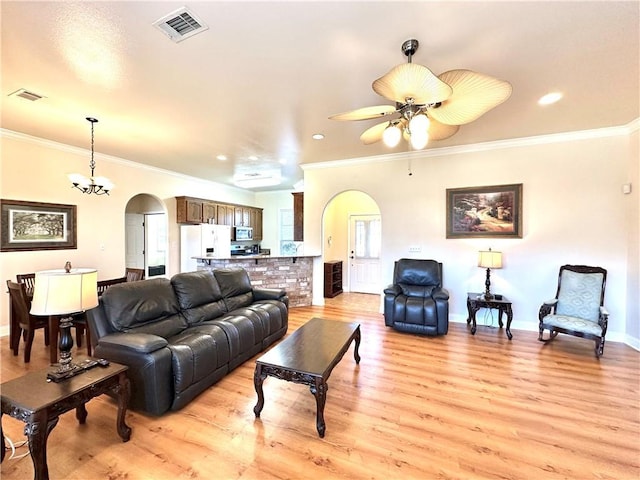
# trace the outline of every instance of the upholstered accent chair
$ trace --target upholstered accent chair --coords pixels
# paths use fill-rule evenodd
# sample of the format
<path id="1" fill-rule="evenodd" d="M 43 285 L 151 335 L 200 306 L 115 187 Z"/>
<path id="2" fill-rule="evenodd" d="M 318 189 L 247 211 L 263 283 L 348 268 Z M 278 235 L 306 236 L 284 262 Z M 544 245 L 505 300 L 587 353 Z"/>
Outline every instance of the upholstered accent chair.
<path id="1" fill-rule="evenodd" d="M 415 259 L 401 259 L 395 262 L 393 283 L 384 289 L 384 311 L 385 325 L 400 331 L 425 335 L 445 335 L 448 331 L 449 292 L 442 287 L 442 263 L 433 260 Z"/>
<path id="2" fill-rule="evenodd" d="M 546 342 L 555 338 L 559 332 L 595 341 L 595 355 L 599 358 L 603 353 L 608 320 L 608 313 L 604 307 L 604 298 L 607 272 L 604 268 L 581 265 L 562 265 L 559 271 L 557 294 L 555 298 L 544 302 L 539 311 L 539 340 Z M 544 339 L 543 334 L 545 329 L 549 330 L 549 339 Z"/>

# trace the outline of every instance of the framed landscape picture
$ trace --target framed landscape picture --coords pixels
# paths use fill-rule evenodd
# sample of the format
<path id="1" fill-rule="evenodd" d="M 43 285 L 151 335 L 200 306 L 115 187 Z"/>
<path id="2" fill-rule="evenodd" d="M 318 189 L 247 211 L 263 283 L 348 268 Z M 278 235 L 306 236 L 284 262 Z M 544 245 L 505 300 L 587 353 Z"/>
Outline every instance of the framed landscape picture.
<path id="1" fill-rule="evenodd" d="M 76 205 L 68 205 L 1 199 L 0 204 L 1 221 L 0 244 L 0 251 L 18 251 L 68 249 L 77 249 L 76 230 Z"/>
<path id="2" fill-rule="evenodd" d="M 522 238 L 522 184 L 504 185 L 446 189 L 446 203 L 447 213 L 446 238 Z"/>

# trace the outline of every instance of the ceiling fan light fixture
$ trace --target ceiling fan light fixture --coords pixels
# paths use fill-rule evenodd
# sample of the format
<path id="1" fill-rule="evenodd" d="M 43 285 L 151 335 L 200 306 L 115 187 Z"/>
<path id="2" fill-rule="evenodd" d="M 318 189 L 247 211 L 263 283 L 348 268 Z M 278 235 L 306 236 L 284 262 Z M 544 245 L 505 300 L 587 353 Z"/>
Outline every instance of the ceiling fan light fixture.
<path id="1" fill-rule="evenodd" d="M 428 132 L 420 130 L 410 133 L 410 142 L 412 149 L 417 150 L 422 150 L 427 146 L 429 139 Z"/>
<path id="2" fill-rule="evenodd" d="M 394 148 L 403 138 L 413 150 L 424 149 L 430 140 L 437 141 L 447 139 L 459 131 L 460 125 L 470 123 L 508 99 L 513 91 L 510 83 L 487 75 L 463 69 L 451 70 L 436 76 L 426 67 L 412 62 L 412 57 L 418 49 L 419 44 L 418 40 L 411 39 L 402 43 L 402 50 L 409 63 L 398 65 L 373 82 L 372 87 L 377 94 L 391 101 L 395 102 L 395 106 L 383 105 L 362 108 L 330 116 L 334 120 L 365 120 L 394 115 L 393 119 L 371 126 L 361 134 L 360 139 L 366 146 L 383 140 L 384 144 Z"/>
<path id="3" fill-rule="evenodd" d="M 386 146 L 391 148 L 396 147 L 399 143 L 403 134 L 397 124 L 391 124 L 383 131 L 383 141 Z"/>
<path id="4" fill-rule="evenodd" d="M 413 135 L 414 132 L 427 132 L 429 127 L 430 122 L 428 117 L 423 113 L 419 113 L 414 115 L 409 122 L 409 129 Z"/>

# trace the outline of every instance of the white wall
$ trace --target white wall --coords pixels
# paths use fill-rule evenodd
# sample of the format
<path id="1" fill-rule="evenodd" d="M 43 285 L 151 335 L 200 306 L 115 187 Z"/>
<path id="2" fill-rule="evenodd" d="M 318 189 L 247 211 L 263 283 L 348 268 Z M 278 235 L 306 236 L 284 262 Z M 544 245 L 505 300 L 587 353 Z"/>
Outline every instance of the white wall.
<path id="1" fill-rule="evenodd" d="M 63 267 L 67 259 L 76 267 L 97 267 L 100 280 L 122 276 L 125 268 L 125 211 L 128 201 L 137 194 L 146 193 L 161 199 L 167 212 L 169 243 L 167 274 L 179 273 L 179 230 L 176 221 L 176 196 L 186 195 L 255 206 L 255 196 L 252 192 L 146 167 L 119 159 L 95 154 L 96 174 L 110 179 L 117 187 L 107 196 L 86 195 L 72 188 L 65 174 L 78 172 L 88 176 L 90 153 L 86 150 L 54 143 L 0 129 L 0 198 L 7 199 L 77 205 L 77 250 L 0 252 L 0 279 L 4 282 L 8 279 L 15 279 L 16 274 Z M 6 334 L 8 326 L 9 295 L 0 295 L 0 334 Z"/>
<path id="2" fill-rule="evenodd" d="M 504 294 L 514 303 L 514 328 L 537 329 L 537 312 L 543 300 L 555 296 L 559 266 L 563 264 L 586 264 L 603 266 L 609 271 L 605 303 L 610 312 L 609 340 L 624 340 L 628 322 L 627 315 L 630 278 L 628 249 L 633 228 L 638 226 L 637 201 L 622 193 L 621 185 L 629 181 L 630 164 L 639 160 L 630 153 L 629 136 L 616 133 L 612 136 L 547 143 L 525 142 L 520 146 L 513 142 L 506 147 L 460 153 L 447 149 L 419 152 L 412 160 L 413 176 L 407 174 L 407 155 L 383 158 L 379 163 L 341 162 L 305 166 L 305 241 L 307 249 L 322 251 L 321 218 L 324 207 L 337 193 L 351 189 L 361 190 L 371 196 L 379 206 L 382 215 L 383 247 L 382 268 L 383 279 L 391 279 L 394 260 L 403 257 L 434 258 L 444 263 L 444 284 L 451 293 L 450 310 L 452 321 L 466 320 L 466 291 L 484 291 L 485 271 L 477 267 L 477 250 L 490 247 L 503 252 L 504 268 L 492 273 L 492 291 Z M 523 239 L 445 239 L 446 189 L 451 188 L 523 183 Z M 314 274 L 314 303 L 321 304 L 321 276 Z M 421 255 L 409 254 L 408 245 L 422 246 Z"/>

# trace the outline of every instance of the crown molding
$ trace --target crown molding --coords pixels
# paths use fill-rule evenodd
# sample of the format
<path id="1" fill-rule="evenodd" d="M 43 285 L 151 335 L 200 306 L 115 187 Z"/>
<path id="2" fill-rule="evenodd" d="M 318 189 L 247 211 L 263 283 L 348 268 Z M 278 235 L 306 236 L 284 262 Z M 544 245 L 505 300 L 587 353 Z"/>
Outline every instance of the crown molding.
<path id="1" fill-rule="evenodd" d="M 243 193 L 248 191 L 245 189 L 212 181 L 197 177 L 191 176 L 177 172 L 143 164 L 113 156 L 94 152 L 94 158 L 100 161 L 104 161 L 129 167 L 167 175 L 179 179 L 194 182 L 198 182 L 226 189 L 236 190 Z M 61 152 L 90 157 L 91 151 L 87 149 L 73 146 L 1 128 L 0 129 L 0 137 L 4 137 L 48 148 Z"/>
<path id="2" fill-rule="evenodd" d="M 304 170 L 315 170 L 340 166 L 357 165 L 420 158 L 427 158 L 488 151 L 509 148 L 518 148 L 548 144 L 569 142 L 619 136 L 627 136 L 640 129 L 640 117 L 625 125 L 595 129 L 560 133 L 495 141 L 464 145 L 434 148 L 418 151 L 406 152 L 350 159 L 304 164 L 299 166 Z"/>

